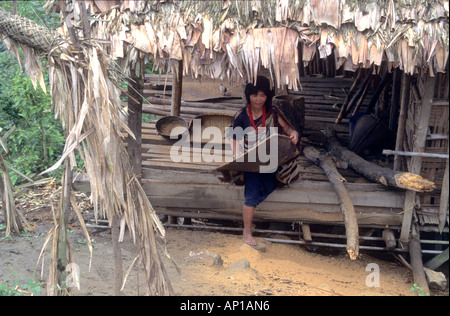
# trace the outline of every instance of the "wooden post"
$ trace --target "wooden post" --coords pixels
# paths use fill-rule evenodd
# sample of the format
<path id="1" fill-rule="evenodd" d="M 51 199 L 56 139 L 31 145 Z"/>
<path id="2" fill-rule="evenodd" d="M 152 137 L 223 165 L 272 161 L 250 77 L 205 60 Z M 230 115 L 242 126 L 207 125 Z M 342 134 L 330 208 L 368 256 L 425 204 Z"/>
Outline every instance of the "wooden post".
<path id="1" fill-rule="evenodd" d="M 123 262 L 121 254 L 121 251 L 119 243 L 120 227 L 120 217 L 113 215 L 111 222 L 111 233 L 113 249 L 114 271 L 114 296 L 121 296 L 122 292 L 121 290 L 123 283 L 123 273 L 122 266 Z"/>
<path id="2" fill-rule="evenodd" d="M 132 81 L 129 82 L 128 93 L 131 97 L 128 98 L 128 125 L 135 137 L 127 136 L 127 142 L 128 144 L 127 149 L 134 171 L 139 180 L 141 177 L 141 162 L 142 152 L 141 148 L 142 140 L 142 108 L 143 98 L 142 100 L 144 85 L 144 62 L 141 58 L 139 70 L 141 72 L 137 74 L 136 69 L 130 69 Z"/>
<path id="3" fill-rule="evenodd" d="M 449 159 L 446 159 L 446 163 L 444 171 L 443 184 L 442 184 L 440 201 L 439 212 L 439 226 L 438 224 L 439 232 L 442 234 L 446 221 L 447 217 L 447 213 L 449 205 Z M 449 153 L 449 146 L 447 143 L 447 156 Z"/>
<path id="4" fill-rule="evenodd" d="M 57 262 L 58 284 L 60 288 L 57 292 L 59 296 L 67 295 L 66 288 L 63 286 L 66 280 L 67 272 L 66 274 L 67 256 L 67 232 L 68 218 L 70 210 L 70 200 L 72 180 L 73 174 L 72 170 L 70 166 L 70 160 L 66 159 L 64 163 L 64 171 L 62 185 L 62 190 L 60 198 L 59 211 L 58 225 L 57 227 L 58 231 L 57 250 Z"/>
<path id="5" fill-rule="evenodd" d="M 173 76 L 172 89 L 171 112 L 171 116 L 180 116 L 181 112 L 181 102 L 182 92 L 183 64 L 182 60 L 171 59 L 172 70 Z M 177 224 L 177 217 L 169 216 L 167 221 L 171 224 Z"/>
<path id="6" fill-rule="evenodd" d="M 424 150 L 428 128 L 431 109 L 434 92 L 436 78 L 427 76 L 421 107 L 419 122 L 414 135 L 414 144 L 416 148 L 412 148 L 413 151 L 423 152 Z M 411 226 L 414 207 L 415 207 L 415 200 L 416 196 L 415 192 L 410 191 L 406 192 L 403 210 L 404 212 L 402 225 L 399 242 L 404 246 L 408 245 Z M 418 156 L 414 156 L 411 160 L 411 166 L 409 172 L 419 175 L 421 171 L 422 163 L 422 157 Z"/>
<path id="7" fill-rule="evenodd" d="M 393 230 L 388 228 L 387 228 L 383 230 L 382 237 L 385 242 L 387 250 L 391 250 L 395 249 L 397 244 L 396 241 Z"/>
<path id="8" fill-rule="evenodd" d="M 182 82 L 183 66 L 183 62 L 182 60 L 178 60 L 172 59 L 173 84 L 172 87 L 172 102 L 171 115 L 176 116 L 180 116 L 181 101 L 182 91 Z"/>
<path id="9" fill-rule="evenodd" d="M 130 135 L 128 135 L 127 140 L 128 145 L 127 150 L 133 170 L 138 180 L 141 181 L 142 159 L 142 151 L 141 147 L 142 143 L 142 111 L 145 68 L 145 64 L 143 59 L 139 59 L 136 64 L 135 68 L 130 68 L 130 76 L 131 80 L 128 86 L 128 126 L 136 138 L 134 138 Z M 121 289 L 123 281 L 122 258 L 121 250 L 119 242 L 120 231 L 119 233 L 120 220 L 117 216 L 113 214 L 110 220 L 112 229 L 111 237 L 113 249 L 114 273 L 114 287 L 116 296 L 121 295 Z"/>
<path id="10" fill-rule="evenodd" d="M 421 247 L 418 232 L 415 232 L 412 237 L 409 244 L 410 256 L 411 265 L 413 274 L 414 282 L 416 286 L 415 290 L 418 295 L 422 295 L 429 296 L 430 292 L 426 278 L 422 258 Z"/>

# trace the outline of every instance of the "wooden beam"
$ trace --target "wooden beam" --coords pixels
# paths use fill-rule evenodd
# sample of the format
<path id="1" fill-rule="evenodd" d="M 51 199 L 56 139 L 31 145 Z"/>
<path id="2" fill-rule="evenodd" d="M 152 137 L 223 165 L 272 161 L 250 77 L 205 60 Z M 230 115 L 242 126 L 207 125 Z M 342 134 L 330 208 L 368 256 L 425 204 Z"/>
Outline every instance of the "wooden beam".
<path id="1" fill-rule="evenodd" d="M 329 225 L 344 225 L 343 218 L 341 212 L 333 213 L 329 213 L 298 208 L 297 209 L 274 211 L 257 210 L 255 213 L 254 221 L 265 221 L 286 222 L 290 223 L 295 222 L 300 222 Z M 234 220 L 238 221 L 242 220 L 242 209 L 214 209 L 216 208 L 202 209 L 194 208 L 179 206 L 181 207 L 155 207 L 158 213 L 174 216 L 207 219 Z M 378 213 L 365 214 L 356 212 L 357 220 L 360 226 L 378 227 L 383 228 L 387 226 L 394 228 L 398 228 L 402 220 L 391 216 L 382 216 Z"/>
<path id="2" fill-rule="evenodd" d="M 430 269 L 434 270 L 438 268 L 443 264 L 449 260 L 449 248 L 448 248 L 440 254 L 434 257 L 425 263 L 424 266 Z"/>

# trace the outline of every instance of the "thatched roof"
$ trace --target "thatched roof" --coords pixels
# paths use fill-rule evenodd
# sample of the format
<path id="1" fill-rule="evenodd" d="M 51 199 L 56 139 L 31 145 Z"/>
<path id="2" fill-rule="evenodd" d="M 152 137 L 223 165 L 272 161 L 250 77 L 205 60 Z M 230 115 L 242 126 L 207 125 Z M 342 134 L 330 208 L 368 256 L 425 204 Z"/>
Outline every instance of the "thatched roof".
<path id="1" fill-rule="evenodd" d="M 184 60 L 184 74 L 196 77 L 203 75 L 215 78 L 246 81 L 254 79 L 259 66 L 268 68 L 276 82 L 295 89 L 299 87 L 298 64 L 301 60 L 307 64 L 318 53 L 322 59 L 334 52 L 337 67 L 343 66 L 348 70 L 355 70 L 360 66 L 367 68 L 373 63 L 380 67 L 382 60 L 387 60 L 388 68 L 398 67 L 409 74 L 415 74 L 421 68 L 427 68 L 432 76 L 437 72 L 444 72 L 449 50 L 449 0 L 425 1 L 421 0 L 381 1 L 328 0 L 218 1 L 197 1 L 191 0 L 177 1 L 119 0 L 115 1 L 95 0 L 85 0 L 86 8 L 99 19 L 90 21 L 98 24 L 99 35 L 112 34 L 110 52 L 114 58 L 123 58 L 128 45 L 132 45 L 156 61 L 156 65 L 166 64 L 169 59 Z M 303 49 L 300 57 L 297 48 L 298 42 Z"/>

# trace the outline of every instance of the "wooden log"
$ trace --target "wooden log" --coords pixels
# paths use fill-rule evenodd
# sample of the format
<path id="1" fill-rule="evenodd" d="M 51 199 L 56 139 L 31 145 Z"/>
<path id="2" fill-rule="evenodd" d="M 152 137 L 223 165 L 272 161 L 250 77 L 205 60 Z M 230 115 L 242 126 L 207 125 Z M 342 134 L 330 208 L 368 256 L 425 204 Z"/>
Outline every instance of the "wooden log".
<path id="1" fill-rule="evenodd" d="M 310 146 L 306 146 L 303 151 L 305 156 L 312 161 L 321 166 L 327 175 L 334 191 L 337 195 L 341 211 L 344 217 L 344 222 L 346 230 L 347 242 L 347 251 L 351 259 L 355 260 L 359 253 L 359 240 L 358 225 L 353 204 L 349 194 L 344 184 L 345 180 L 338 172 L 335 164 L 327 152 L 318 150 Z"/>
<path id="2" fill-rule="evenodd" d="M 383 240 L 385 241 L 386 247 L 388 250 L 392 250 L 392 249 L 396 248 L 396 241 L 393 230 L 386 228 L 388 229 L 384 229 L 382 235 Z"/>
<path id="3" fill-rule="evenodd" d="M 312 241 L 312 237 L 309 224 L 306 224 L 302 223 L 301 226 L 301 230 L 303 234 L 303 239 L 306 241 Z"/>
<path id="4" fill-rule="evenodd" d="M 326 146 L 327 150 L 339 159 L 349 164 L 348 166 L 371 181 L 377 182 L 389 187 L 414 191 L 417 192 L 432 192 L 435 188 L 435 184 L 432 182 L 423 178 L 417 174 L 406 172 L 397 172 L 385 167 L 379 166 L 364 159 L 355 153 L 340 145 L 340 143 L 333 137 L 329 137 Z"/>

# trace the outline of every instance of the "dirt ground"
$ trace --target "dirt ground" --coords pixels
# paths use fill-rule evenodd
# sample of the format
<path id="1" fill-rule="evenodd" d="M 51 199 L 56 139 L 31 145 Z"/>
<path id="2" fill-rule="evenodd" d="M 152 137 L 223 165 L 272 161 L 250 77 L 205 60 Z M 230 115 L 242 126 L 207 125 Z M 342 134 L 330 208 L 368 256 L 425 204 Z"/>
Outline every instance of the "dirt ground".
<path id="1" fill-rule="evenodd" d="M 357 260 L 351 261 L 343 250 L 312 252 L 301 246 L 266 242 L 263 237 L 289 238 L 285 236 L 257 236 L 258 243 L 266 245 L 266 252 L 259 252 L 248 246 L 244 245 L 240 234 L 178 228 L 166 228 L 166 238 L 168 251 L 182 269 L 180 275 L 168 260 L 166 265 L 172 286 L 177 296 L 414 296 L 410 289 L 413 283 L 411 271 L 392 260 L 381 259 L 363 252 Z M 33 231 L 4 238 L 4 229 L 0 230 L 0 283 L 25 283 L 29 280 L 43 281 L 40 295 L 45 295 L 45 280 L 47 276 L 48 250 L 44 256 L 44 263 L 36 264 L 48 231 L 53 226 L 50 203 L 57 205 L 57 195 L 51 195 L 51 189 L 43 189 L 30 192 L 18 202 L 18 207 L 34 227 Z M 94 248 L 92 266 L 89 271 L 89 253 L 84 234 L 79 230 L 75 216 L 69 220 L 73 228 L 69 234 L 69 239 L 75 254 L 75 259 L 80 268 L 81 276 L 80 289 L 73 289 L 74 296 L 102 296 L 113 295 L 113 255 L 109 230 L 101 229 L 91 229 L 90 233 Z M 140 268 L 133 268 L 128 278 L 124 291 L 124 295 L 145 295 L 144 274 Z M 127 233 L 121 246 L 125 272 L 137 254 L 137 247 L 133 243 L 130 237 Z M 90 207 L 83 194 L 79 192 L 77 199 L 84 210 L 86 218 L 90 218 Z M 448 295 L 448 286 L 446 291 L 433 292 L 432 295 Z M 375 274 L 379 268 L 379 280 Z M 0 227 L 4 227 L 4 223 L 0 222 Z"/>

